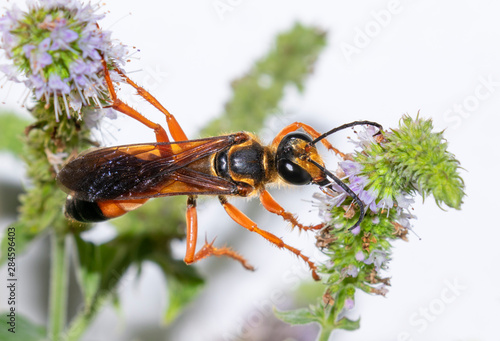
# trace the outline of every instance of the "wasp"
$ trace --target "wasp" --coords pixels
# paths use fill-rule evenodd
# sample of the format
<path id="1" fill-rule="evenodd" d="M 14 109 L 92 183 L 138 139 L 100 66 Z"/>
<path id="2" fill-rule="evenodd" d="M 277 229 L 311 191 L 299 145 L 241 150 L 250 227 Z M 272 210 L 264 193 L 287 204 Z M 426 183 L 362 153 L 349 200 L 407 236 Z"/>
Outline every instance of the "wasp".
<path id="1" fill-rule="evenodd" d="M 57 175 L 58 182 L 68 194 L 64 210 L 68 217 L 81 222 L 100 222 L 120 216 L 141 206 L 151 198 L 178 195 L 187 195 L 186 226 L 187 245 L 184 261 L 191 264 L 209 256 L 228 256 L 238 261 L 249 270 L 254 269 L 241 255 L 228 247 L 218 248 L 206 241 L 203 247 L 196 251 L 198 225 L 196 208 L 197 196 L 202 195 L 217 196 L 226 213 L 237 223 L 250 231 L 257 233 L 279 248 L 287 249 L 305 261 L 309 267 L 315 280 L 319 280 L 314 263 L 299 250 L 287 244 L 279 237 L 258 227 L 256 223 L 229 202 L 227 197 L 245 197 L 258 196 L 265 209 L 280 216 L 294 227 L 304 230 L 317 230 L 323 228 L 322 224 L 307 226 L 300 224 L 294 215 L 286 211 L 271 195 L 266 188 L 270 184 L 284 183 L 294 185 L 315 184 L 324 189 L 336 183 L 352 197 L 359 207 L 360 214 L 356 227 L 364 217 L 364 204 L 349 187 L 327 170 L 316 146 L 319 141 L 328 149 L 343 156 L 341 152 L 334 148 L 325 138 L 336 131 L 356 125 L 373 125 L 382 130 L 379 124 L 368 121 L 358 121 L 343 125 L 321 134 L 308 125 L 296 122 L 282 129 L 269 145 L 263 145 L 255 135 L 248 132 L 241 132 L 220 136 L 189 140 L 173 115 L 148 92 L 136 84 L 119 69 L 115 68 L 124 81 L 134 88 L 142 97 L 165 115 L 172 142 L 162 126 L 151 121 L 118 98 L 108 70 L 107 63 L 103 60 L 104 77 L 108 88 L 110 107 L 135 119 L 153 130 L 156 137 L 156 142 L 99 148 L 84 152 L 64 165 Z"/>

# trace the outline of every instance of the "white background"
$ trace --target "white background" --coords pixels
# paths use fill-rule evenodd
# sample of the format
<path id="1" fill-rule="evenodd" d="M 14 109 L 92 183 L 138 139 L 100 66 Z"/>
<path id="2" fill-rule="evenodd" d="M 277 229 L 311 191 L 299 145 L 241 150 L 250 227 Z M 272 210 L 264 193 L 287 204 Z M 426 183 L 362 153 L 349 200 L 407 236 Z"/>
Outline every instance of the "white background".
<path id="1" fill-rule="evenodd" d="M 200 1 L 107 0 L 104 9 L 109 12 L 101 27 L 114 31 L 113 36 L 126 44 L 141 49 L 127 69 L 138 82 L 145 85 L 177 118 L 189 137 L 195 138 L 200 128 L 223 111 L 223 105 L 230 97 L 230 81 L 247 71 L 249 66 L 268 51 L 276 34 L 291 27 L 296 20 L 328 31 L 328 45 L 307 82 L 304 95 L 291 88 L 279 108 L 278 118 L 271 120 L 263 136 L 268 140 L 286 124 L 299 120 L 323 130 L 357 119 L 375 120 L 388 128 L 397 126 L 399 118 L 406 113 L 433 119 L 436 131 L 445 129 L 450 151 L 461 161 L 467 194 L 461 211 L 441 211 L 430 197 L 423 206 L 417 198 L 414 226 L 422 241 L 411 235 L 409 243 L 397 242 L 390 265 L 391 287 L 386 298 L 358 294 L 351 318 L 361 317 L 361 328 L 355 332 L 336 331 L 332 340 L 448 340 L 452 341 L 497 340 L 500 302 L 497 246 L 500 238 L 496 213 L 499 167 L 498 136 L 500 100 L 500 4 L 492 0 L 317 1 L 209 0 Z M 207 234 L 221 245 L 227 242 L 247 257 L 259 270 L 253 274 L 230 261 L 221 259 L 206 260 L 197 265 L 209 278 L 206 290 L 181 318 L 179 324 L 166 337 L 159 325 L 167 300 L 163 278 L 153 265 L 146 265 L 139 280 L 132 271 L 119 289 L 123 304 L 121 314 L 108 307 L 97 319 L 83 340 L 137 340 L 142 339 L 201 340 L 232 340 L 221 335 L 234 335 L 244 321 L 254 321 L 254 333 L 264 324 L 256 311 L 266 310 L 273 297 L 295 285 L 297 276 L 310 280 L 298 260 L 250 233 L 243 232 L 236 241 L 231 233 L 236 227 L 217 204 L 209 201 L 200 206 L 200 243 Z M 151 141 L 154 135 L 126 117 L 110 123 L 97 132 L 108 144 Z M 259 224 L 313 255 L 314 236 L 289 231 L 279 219 L 266 214 L 256 217 L 259 207 L 252 205 L 245 209 Z M 271 191 L 287 209 L 300 214 L 304 221 L 314 222 L 318 219 L 309 201 L 314 189 Z M 44 320 L 43 312 L 33 308 L 37 277 L 22 279 L 24 313 L 40 323 Z M 0 93 L 3 108 L 18 108 L 19 90 L 3 88 Z M 162 122 L 162 117 L 125 93 L 126 98 L 156 121 Z M 232 10 L 221 15 L 213 7 L 218 3 L 228 4 Z M 347 148 L 341 135 L 330 139 L 335 145 Z M 16 167 L 3 161 L 1 175 Z M 27 255 L 25 268 L 29 268 L 29 259 L 36 253 L 35 249 Z M 182 257 L 185 244 L 175 245 Z M 6 300 L 0 294 L 0 307 L 4 309 Z M 457 285 L 455 291 L 449 289 L 449 282 Z M 2 8 L 13 4 L 2 0 Z M 2 160 L 12 160 L 3 154 Z"/>

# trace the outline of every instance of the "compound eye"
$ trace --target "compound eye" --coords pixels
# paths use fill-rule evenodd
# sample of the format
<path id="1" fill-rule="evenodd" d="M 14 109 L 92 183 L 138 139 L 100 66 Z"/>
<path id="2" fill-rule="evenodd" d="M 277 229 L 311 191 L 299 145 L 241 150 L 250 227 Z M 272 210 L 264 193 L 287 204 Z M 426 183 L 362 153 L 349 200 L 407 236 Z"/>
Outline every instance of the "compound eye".
<path id="1" fill-rule="evenodd" d="M 285 159 L 278 160 L 277 169 L 280 176 L 287 182 L 291 184 L 298 185 L 304 185 L 310 183 L 312 179 L 311 175 L 304 169 L 298 165 L 290 161 Z"/>

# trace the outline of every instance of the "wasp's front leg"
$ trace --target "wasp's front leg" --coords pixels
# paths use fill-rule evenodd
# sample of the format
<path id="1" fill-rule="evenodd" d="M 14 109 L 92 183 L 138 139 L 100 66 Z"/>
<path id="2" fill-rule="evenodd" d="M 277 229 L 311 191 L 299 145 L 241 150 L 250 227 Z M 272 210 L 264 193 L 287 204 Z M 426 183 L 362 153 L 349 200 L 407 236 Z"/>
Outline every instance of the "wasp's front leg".
<path id="1" fill-rule="evenodd" d="M 279 215 L 286 221 L 292 224 L 293 227 L 297 227 L 301 230 L 316 230 L 320 229 L 325 225 L 321 224 L 307 226 L 303 225 L 298 222 L 294 215 L 289 212 L 285 211 L 281 206 L 270 194 L 266 189 L 261 190 L 259 198 L 261 202 L 265 209 L 272 213 Z"/>
<path id="2" fill-rule="evenodd" d="M 304 123 L 300 122 L 295 122 L 282 129 L 274 139 L 272 143 L 273 146 L 278 146 L 284 136 L 301 128 L 307 133 L 314 139 L 315 139 L 322 135 L 310 126 Z M 326 139 L 320 140 L 324 146 L 328 149 L 334 152 L 341 157 L 344 158 L 345 154 L 341 152 L 337 149 L 332 146 Z"/>
<path id="3" fill-rule="evenodd" d="M 288 250 L 304 260 L 308 265 L 312 273 L 312 277 L 316 280 L 321 280 L 316 271 L 317 267 L 308 257 L 301 253 L 301 251 L 287 244 L 280 238 L 271 233 L 266 231 L 259 228 L 256 223 L 249 218 L 242 212 L 234 206 L 226 201 L 228 200 L 223 196 L 219 196 L 219 200 L 229 216 L 237 223 L 252 232 L 255 232 L 263 237 L 267 240 L 281 249 L 283 248 Z"/>

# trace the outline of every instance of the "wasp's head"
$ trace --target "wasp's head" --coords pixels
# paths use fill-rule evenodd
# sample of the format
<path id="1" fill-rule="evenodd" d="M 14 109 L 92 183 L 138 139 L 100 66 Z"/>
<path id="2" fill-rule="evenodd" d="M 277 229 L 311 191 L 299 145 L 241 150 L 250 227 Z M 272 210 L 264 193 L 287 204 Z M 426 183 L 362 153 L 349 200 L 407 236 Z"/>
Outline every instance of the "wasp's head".
<path id="1" fill-rule="evenodd" d="M 356 224 L 348 229 L 350 230 L 359 225 L 363 219 L 365 213 L 363 204 L 359 197 L 342 181 L 331 172 L 325 168 L 324 163 L 317 151 L 315 144 L 326 138 L 328 136 L 340 130 L 357 125 L 369 125 L 377 127 L 380 131 L 375 134 L 380 134 L 382 130 L 382 126 L 376 122 L 364 121 L 355 121 L 332 129 L 318 136 L 313 140 L 309 135 L 298 132 L 293 132 L 286 135 L 279 143 L 276 153 L 276 166 L 278 174 L 285 182 L 296 185 L 315 184 L 319 185 L 323 191 L 328 190 L 335 184 L 350 196 L 358 205 L 360 209 L 360 214 Z"/>
<path id="2" fill-rule="evenodd" d="M 286 135 L 279 143 L 276 153 L 276 168 L 279 176 L 287 183 L 295 185 L 315 184 L 322 185 L 329 183 L 323 170 L 316 165 L 324 166 L 324 162 L 318 153 L 316 147 L 310 143 L 314 140 L 308 135 L 300 132 L 293 132 Z"/>

